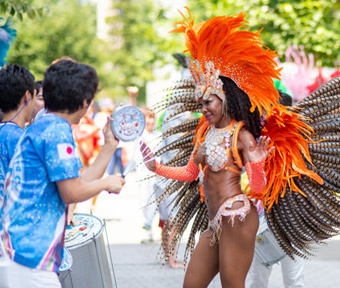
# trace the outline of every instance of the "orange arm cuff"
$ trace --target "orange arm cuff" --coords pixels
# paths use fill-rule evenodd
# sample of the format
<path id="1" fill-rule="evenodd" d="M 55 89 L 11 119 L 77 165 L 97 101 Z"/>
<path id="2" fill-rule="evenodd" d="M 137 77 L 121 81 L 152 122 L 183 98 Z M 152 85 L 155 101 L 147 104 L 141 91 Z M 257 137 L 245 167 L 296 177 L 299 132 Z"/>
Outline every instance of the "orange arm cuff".
<path id="1" fill-rule="evenodd" d="M 172 167 L 164 166 L 156 162 L 156 168 L 155 173 L 164 177 L 176 180 L 182 181 L 191 182 L 197 179 L 199 172 L 199 168 L 195 166 L 193 159 L 193 155 L 192 154 L 187 165 L 183 167 Z"/>
<path id="2" fill-rule="evenodd" d="M 263 170 L 265 160 L 263 160 L 259 162 L 249 162 L 245 165 L 247 176 L 248 174 L 249 184 L 251 189 L 255 194 L 259 194 L 264 188 L 266 184 L 266 179 L 264 169 Z"/>

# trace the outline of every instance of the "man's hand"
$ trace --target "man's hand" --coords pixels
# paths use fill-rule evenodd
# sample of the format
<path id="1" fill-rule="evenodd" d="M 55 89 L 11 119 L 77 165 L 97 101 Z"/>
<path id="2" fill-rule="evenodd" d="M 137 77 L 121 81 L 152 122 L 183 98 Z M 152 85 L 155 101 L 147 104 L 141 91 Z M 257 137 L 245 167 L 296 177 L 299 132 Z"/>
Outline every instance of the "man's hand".
<path id="1" fill-rule="evenodd" d="M 114 174 L 116 175 L 111 175 L 106 177 L 105 179 L 107 182 L 107 186 L 106 190 L 110 193 L 119 194 L 125 182 L 124 178 L 119 174 Z"/>
<path id="2" fill-rule="evenodd" d="M 114 150 L 115 151 L 119 143 L 119 139 L 116 138 L 113 133 L 110 119 L 111 118 L 107 117 L 107 122 L 105 125 L 103 129 L 104 139 L 104 145 L 110 147 L 112 147 Z"/>
<path id="3" fill-rule="evenodd" d="M 135 97 L 136 97 L 139 91 L 139 88 L 135 86 L 129 86 L 126 88 L 130 96 Z"/>
<path id="4" fill-rule="evenodd" d="M 138 87 L 134 86 L 130 86 L 126 88 L 129 94 L 130 98 L 130 105 L 135 106 L 137 106 L 137 103 L 136 98 L 139 91 Z"/>

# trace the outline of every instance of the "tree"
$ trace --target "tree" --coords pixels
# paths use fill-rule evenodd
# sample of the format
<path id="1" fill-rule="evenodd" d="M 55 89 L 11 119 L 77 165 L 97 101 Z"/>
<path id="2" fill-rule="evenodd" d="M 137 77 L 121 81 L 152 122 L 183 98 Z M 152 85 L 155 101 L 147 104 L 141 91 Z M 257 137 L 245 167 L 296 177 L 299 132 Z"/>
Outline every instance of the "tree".
<path id="1" fill-rule="evenodd" d="M 16 16 L 21 20 L 23 20 L 24 14 L 28 15 L 28 17 L 32 19 L 37 15 L 43 15 L 44 11 L 44 7 L 33 7 L 32 2 L 34 1 L 32 0 L 0 0 L 0 12 L 2 15 L 13 16 L 11 17 Z"/>
<path id="2" fill-rule="evenodd" d="M 222 15 L 233 15 L 242 11 L 247 14 L 246 20 L 250 22 L 251 31 L 255 31 L 264 28 L 261 34 L 263 39 L 267 46 L 273 50 L 277 50 L 283 60 L 284 54 L 289 46 L 298 45 L 303 45 L 306 52 L 313 54 L 318 66 L 334 66 L 335 61 L 339 59 L 340 49 L 340 43 L 339 39 L 340 31 L 340 0 L 303 0 L 305 1 L 297 0 L 286 1 L 278 0 L 254 0 L 250 1 L 246 0 L 189 0 L 188 6 L 191 8 L 191 12 L 196 16 L 196 19 L 208 19 L 213 16 Z"/>
<path id="3" fill-rule="evenodd" d="M 171 55 L 174 52 L 178 52 L 175 41 L 176 37 L 169 37 L 168 31 L 171 29 L 170 22 L 166 13 L 166 9 L 157 5 L 157 1 L 147 0 L 142 1 L 138 0 L 126 0 L 122 1 L 113 1 L 113 9 L 117 13 L 106 21 L 112 25 L 111 35 L 118 39 L 119 45 L 111 49 L 111 54 L 112 72 L 115 76 L 115 84 L 122 89 L 116 93 L 126 94 L 125 86 L 138 86 L 140 90 L 138 98 L 139 101 L 144 101 L 146 81 L 153 80 L 154 76 L 153 73 L 155 66 L 161 66 L 169 62 L 175 62 Z"/>
<path id="4" fill-rule="evenodd" d="M 42 79 L 45 70 L 54 60 L 63 56 L 68 56 L 78 61 L 92 65 L 97 69 L 101 82 L 104 87 L 110 82 L 107 73 L 104 68 L 104 55 L 105 44 L 96 37 L 96 11 L 94 6 L 88 5 L 81 5 L 75 0 L 44 0 L 35 1 L 36 5 L 42 4 L 49 8 L 48 11 L 41 16 L 21 21 L 14 19 L 13 25 L 17 30 L 17 36 L 8 54 L 7 62 L 12 63 L 17 63 L 30 69 L 37 79 Z"/>

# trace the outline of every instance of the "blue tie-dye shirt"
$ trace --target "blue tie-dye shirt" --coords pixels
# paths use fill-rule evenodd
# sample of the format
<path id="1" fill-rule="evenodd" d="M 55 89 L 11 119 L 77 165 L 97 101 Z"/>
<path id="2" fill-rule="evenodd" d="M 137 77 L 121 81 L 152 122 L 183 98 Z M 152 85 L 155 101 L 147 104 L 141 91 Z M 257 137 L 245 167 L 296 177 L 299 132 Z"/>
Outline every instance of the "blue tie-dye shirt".
<path id="1" fill-rule="evenodd" d="M 14 154 L 15 148 L 20 138 L 24 131 L 21 127 L 16 124 L 12 122 L 4 122 L 0 124 L 0 218 L 1 220 L 3 202 L 3 192 L 5 183 L 5 179 L 9 164 Z M 1 230 L 1 221 L 0 222 L 0 232 Z"/>
<path id="2" fill-rule="evenodd" d="M 79 177 L 79 170 L 82 166 L 73 137 L 71 127 L 67 121 L 53 114 L 47 114 L 36 121 L 25 131 L 18 143 L 17 148 L 8 169 L 5 185 L 5 194 L 3 212 L 3 237 L 5 249 L 11 259 L 20 264 L 28 267 L 58 272 L 63 254 L 63 238 L 66 221 L 66 206 L 59 194 L 56 181 Z"/>

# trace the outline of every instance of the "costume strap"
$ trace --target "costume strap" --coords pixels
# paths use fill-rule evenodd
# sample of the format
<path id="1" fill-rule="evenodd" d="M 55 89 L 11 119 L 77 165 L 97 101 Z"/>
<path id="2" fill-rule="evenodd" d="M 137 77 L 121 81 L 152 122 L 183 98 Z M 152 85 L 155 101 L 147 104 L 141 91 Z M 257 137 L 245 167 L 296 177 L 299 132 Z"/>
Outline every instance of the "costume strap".
<path id="1" fill-rule="evenodd" d="M 242 169 L 243 165 L 243 163 L 238 151 L 237 146 L 238 136 L 241 129 L 244 125 L 244 123 L 245 122 L 241 121 L 237 123 L 236 122 L 232 139 L 232 152 L 234 160 L 234 163 L 240 168 L 238 169 Z"/>
<path id="2" fill-rule="evenodd" d="M 225 168 L 224 166 L 224 169 L 235 173 L 240 174 L 242 173 L 242 170 L 240 170 L 230 167 L 226 166 Z"/>

